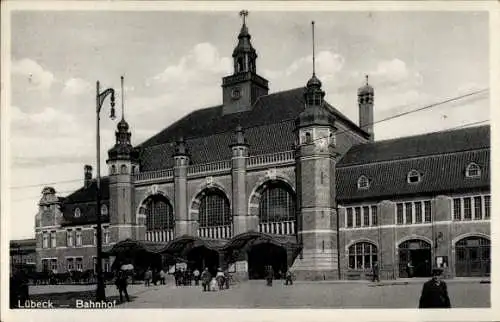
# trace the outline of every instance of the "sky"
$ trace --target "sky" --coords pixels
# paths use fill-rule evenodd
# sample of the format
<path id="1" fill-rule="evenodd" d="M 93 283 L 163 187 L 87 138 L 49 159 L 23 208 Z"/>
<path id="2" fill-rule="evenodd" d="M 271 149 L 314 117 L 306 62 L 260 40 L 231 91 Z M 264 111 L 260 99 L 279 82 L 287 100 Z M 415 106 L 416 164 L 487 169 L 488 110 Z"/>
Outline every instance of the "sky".
<path id="1" fill-rule="evenodd" d="M 132 131 L 132 143 L 137 145 L 193 110 L 216 105 L 222 102 L 221 78 L 232 73 L 232 53 L 242 23 L 237 11 L 188 12 L 22 11 L 11 13 L 10 105 L 10 151 L 11 239 L 34 237 L 34 220 L 43 187 L 49 185 L 54 187 L 62 197 L 83 185 L 83 164 L 95 165 L 95 84 L 98 79 L 102 88 L 114 87 L 117 91 L 117 107 L 120 107 L 120 75 L 125 77 L 125 114 Z M 358 124 L 357 88 L 364 85 L 366 73 L 375 91 L 375 139 L 379 140 L 449 129 L 490 119 L 488 92 L 386 121 L 379 121 L 392 116 L 465 94 L 489 88 L 489 44 L 488 13 L 482 12 L 273 12 L 251 11 L 246 21 L 257 53 L 257 72 L 269 80 L 270 93 L 303 86 L 311 76 L 312 66 L 311 20 L 316 22 L 316 73 L 322 82 L 327 101 Z M 107 150 L 114 144 L 114 131 L 119 120 L 109 120 L 109 100 L 104 103 L 101 119 L 101 174 L 106 175 Z"/>

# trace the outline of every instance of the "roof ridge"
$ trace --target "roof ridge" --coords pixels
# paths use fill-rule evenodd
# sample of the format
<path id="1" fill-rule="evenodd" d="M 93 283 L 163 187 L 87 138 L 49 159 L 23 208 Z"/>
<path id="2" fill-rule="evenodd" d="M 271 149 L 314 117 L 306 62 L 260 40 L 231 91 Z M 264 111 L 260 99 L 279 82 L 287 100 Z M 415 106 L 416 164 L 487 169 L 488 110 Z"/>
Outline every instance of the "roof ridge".
<path id="1" fill-rule="evenodd" d="M 479 125 L 481 126 L 477 126 L 462 128 L 454 128 L 442 130 L 437 130 L 430 132 L 411 135 L 404 136 L 377 141 L 371 142 L 362 143 L 355 146 L 368 145 L 375 145 L 381 143 L 387 143 L 393 141 L 402 140 L 411 138 L 415 138 L 429 136 L 438 134 L 442 134 L 454 132 L 458 132 L 467 130 L 483 128 L 490 127 L 489 125 Z"/>
<path id="2" fill-rule="evenodd" d="M 337 169 L 344 168 L 342 169 L 348 168 L 357 167 L 365 165 L 371 165 L 385 163 L 398 162 L 407 160 L 424 159 L 422 158 L 439 157 L 449 155 L 459 154 L 469 152 L 477 151 L 481 151 L 485 150 L 489 152 L 490 148 L 483 147 L 481 148 L 473 148 L 471 149 L 454 151 L 441 153 L 433 153 L 422 155 L 406 157 L 381 160 L 376 160 L 372 162 L 368 161 L 354 163 L 350 163 L 343 165 L 340 161 L 336 167 Z"/>

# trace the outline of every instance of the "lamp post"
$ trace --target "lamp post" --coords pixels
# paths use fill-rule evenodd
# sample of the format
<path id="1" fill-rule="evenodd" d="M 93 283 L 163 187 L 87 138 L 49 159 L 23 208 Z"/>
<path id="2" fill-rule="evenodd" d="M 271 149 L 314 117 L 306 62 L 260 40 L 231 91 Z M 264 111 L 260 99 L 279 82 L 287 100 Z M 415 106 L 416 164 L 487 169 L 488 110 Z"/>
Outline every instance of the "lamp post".
<path id="1" fill-rule="evenodd" d="M 110 118 L 115 119 L 115 111 L 114 107 L 115 103 L 114 94 L 114 89 L 109 88 L 100 93 L 100 84 L 97 80 L 96 87 L 96 157 L 97 155 L 96 164 L 96 204 L 97 238 L 97 266 L 96 270 L 97 276 L 97 284 L 96 297 L 97 301 L 101 301 L 105 300 L 105 295 L 104 282 L 102 272 L 102 237 L 101 214 L 100 174 L 100 112 L 104 101 L 108 95 L 111 95 L 110 99 L 111 101 L 111 109 Z"/>

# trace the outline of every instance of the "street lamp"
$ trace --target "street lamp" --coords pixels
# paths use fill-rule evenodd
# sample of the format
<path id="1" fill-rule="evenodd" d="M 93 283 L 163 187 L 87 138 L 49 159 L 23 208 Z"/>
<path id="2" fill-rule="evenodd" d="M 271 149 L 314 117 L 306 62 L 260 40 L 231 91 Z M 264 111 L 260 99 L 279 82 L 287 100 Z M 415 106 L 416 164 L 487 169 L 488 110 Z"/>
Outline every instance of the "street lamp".
<path id="1" fill-rule="evenodd" d="M 109 88 L 100 93 L 100 84 L 97 80 L 96 87 L 96 153 L 97 157 L 96 162 L 96 205 L 97 227 L 97 266 L 96 270 L 97 276 L 97 286 L 96 295 L 97 301 L 105 301 L 105 295 L 104 282 L 102 272 L 102 238 L 101 215 L 100 202 L 101 204 L 100 185 L 100 112 L 104 101 L 108 95 L 111 95 L 110 99 L 111 107 L 110 118 L 115 119 L 115 108 L 114 110 L 115 102 L 114 89 Z"/>

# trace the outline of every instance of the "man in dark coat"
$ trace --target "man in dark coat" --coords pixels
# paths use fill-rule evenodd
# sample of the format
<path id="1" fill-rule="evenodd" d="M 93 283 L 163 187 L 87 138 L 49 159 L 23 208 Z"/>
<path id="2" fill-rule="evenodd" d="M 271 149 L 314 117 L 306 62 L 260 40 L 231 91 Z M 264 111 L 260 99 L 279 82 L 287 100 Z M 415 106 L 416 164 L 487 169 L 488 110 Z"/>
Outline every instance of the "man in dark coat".
<path id="1" fill-rule="evenodd" d="M 432 269 L 432 279 L 424 283 L 419 303 L 419 308 L 451 308 L 451 305 L 447 290 L 447 285 L 442 279 L 442 269 Z"/>

